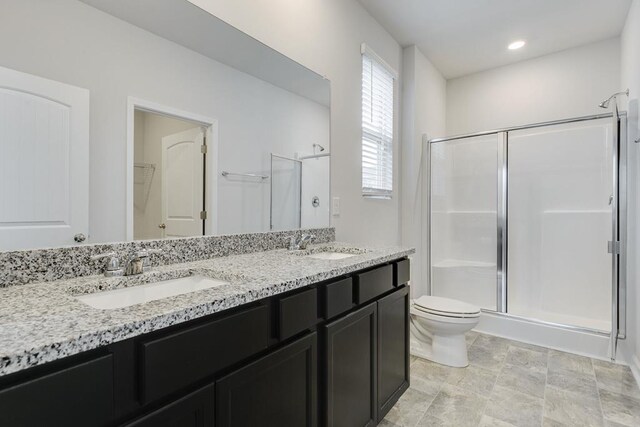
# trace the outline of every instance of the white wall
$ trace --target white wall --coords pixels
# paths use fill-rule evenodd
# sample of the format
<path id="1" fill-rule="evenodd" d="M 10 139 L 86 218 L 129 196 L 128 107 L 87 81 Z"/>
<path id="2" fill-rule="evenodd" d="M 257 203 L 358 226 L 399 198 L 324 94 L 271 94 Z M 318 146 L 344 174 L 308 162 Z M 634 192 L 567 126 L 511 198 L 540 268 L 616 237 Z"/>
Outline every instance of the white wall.
<path id="1" fill-rule="evenodd" d="M 338 239 L 353 242 L 396 244 L 400 242 L 399 207 L 399 162 L 400 84 L 396 83 L 395 111 L 394 194 L 391 200 L 364 199 L 361 195 L 361 67 L 360 43 L 365 42 L 392 67 L 401 72 L 402 50 L 396 41 L 354 0 L 189 0 L 197 5 L 309 68 L 330 79 L 332 87 L 331 112 L 331 188 L 333 197 L 341 197 L 340 217 L 331 217 Z"/>
<path id="2" fill-rule="evenodd" d="M 615 38 L 524 61 L 447 81 L 447 136 L 579 116 L 604 113 L 598 106 L 599 102 L 620 89 L 620 40 Z"/>
<path id="3" fill-rule="evenodd" d="M 621 89 L 629 88 L 630 92 L 627 108 L 624 105 L 626 100 L 622 97 L 623 104 L 628 113 L 628 138 L 630 146 L 629 169 L 629 207 L 628 216 L 629 220 L 628 229 L 628 259 L 627 282 L 628 289 L 627 306 L 628 337 L 626 341 L 621 343 L 621 350 L 631 364 L 637 379 L 640 383 L 640 279 L 639 275 L 640 257 L 639 243 L 640 237 L 640 227 L 638 223 L 640 196 L 638 183 L 640 167 L 640 158 L 637 145 L 632 142 L 640 136 L 640 124 L 638 118 L 638 114 L 640 99 L 640 0 L 634 0 L 631 7 L 621 38 Z"/>
<path id="4" fill-rule="evenodd" d="M 425 252 L 428 248 L 428 236 L 426 236 L 426 224 L 423 220 L 423 188 L 424 170 L 422 137 L 426 134 L 428 138 L 443 134 L 445 130 L 446 80 L 427 58 L 414 45 L 403 49 L 403 108 L 402 141 L 402 217 L 402 245 L 415 247 L 417 251 L 413 258 L 412 271 L 412 293 L 414 298 L 427 293 L 427 271 L 423 267 L 425 263 Z"/>
<path id="5" fill-rule="evenodd" d="M 313 141 L 329 146 L 328 111 L 325 107 L 248 75 L 142 30 L 75 0 L 48 2 L 36 0 L 3 0 L 1 13 L 12 18 L 3 20 L 0 29 L 0 65 L 88 89 L 91 97 L 90 128 L 90 242 L 125 240 L 125 190 L 127 97 L 131 96 L 215 119 L 219 126 L 219 168 L 239 172 L 264 172 L 269 170 L 269 150 L 291 155 L 300 148 L 293 148 L 296 142 L 305 141 L 304 154 L 311 154 Z M 268 183 L 260 184 L 259 197 L 249 193 L 245 185 L 227 183 L 220 179 L 220 202 L 224 204 L 219 221 L 219 232 L 258 231 L 268 225 Z M 260 219 L 240 217 L 228 206 L 240 206 L 243 201 L 260 204 Z"/>

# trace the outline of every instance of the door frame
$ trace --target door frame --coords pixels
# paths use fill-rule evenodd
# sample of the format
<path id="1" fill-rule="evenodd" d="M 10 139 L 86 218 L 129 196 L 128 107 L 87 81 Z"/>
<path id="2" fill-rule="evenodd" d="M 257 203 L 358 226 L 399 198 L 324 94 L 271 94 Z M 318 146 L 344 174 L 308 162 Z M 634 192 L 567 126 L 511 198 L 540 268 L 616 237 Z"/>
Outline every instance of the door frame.
<path id="1" fill-rule="evenodd" d="M 207 116 L 178 109 L 147 100 L 129 96 L 127 100 L 127 137 L 126 160 L 126 186 L 125 190 L 126 198 L 126 241 L 133 241 L 134 213 L 134 133 L 135 111 L 137 110 L 161 115 L 180 120 L 187 120 L 206 127 L 205 135 L 207 148 L 205 170 L 204 175 L 206 209 L 208 213 L 205 223 L 205 228 L 207 235 L 217 234 L 218 216 L 214 208 L 218 206 L 217 200 L 218 192 L 218 155 L 219 151 L 218 128 L 218 120 Z"/>

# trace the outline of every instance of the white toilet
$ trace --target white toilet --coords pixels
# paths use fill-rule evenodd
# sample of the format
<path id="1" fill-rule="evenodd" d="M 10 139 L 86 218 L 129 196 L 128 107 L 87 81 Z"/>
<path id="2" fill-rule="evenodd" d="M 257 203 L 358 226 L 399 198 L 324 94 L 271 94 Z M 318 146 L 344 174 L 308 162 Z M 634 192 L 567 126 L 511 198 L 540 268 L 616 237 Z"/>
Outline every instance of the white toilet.
<path id="1" fill-rule="evenodd" d="M 411 354 L 442 364 L 454 367 L 464 367 L 468 366 L 467 348 L 465 338 L 465 333 L 471 330 L 478 324 L 480 316 L 480 308 L 471 304 L 452 299 L 432 296 L 423 296 L 412 301 L 410 310 L 411 318 Z"/>

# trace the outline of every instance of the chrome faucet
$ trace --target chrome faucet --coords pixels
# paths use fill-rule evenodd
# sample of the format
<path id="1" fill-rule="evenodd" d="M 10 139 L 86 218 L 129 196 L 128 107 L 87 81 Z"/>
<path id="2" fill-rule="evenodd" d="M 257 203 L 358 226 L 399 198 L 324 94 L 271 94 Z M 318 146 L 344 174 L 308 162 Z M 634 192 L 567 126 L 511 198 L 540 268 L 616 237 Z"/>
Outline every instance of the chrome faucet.
<path id="1" fill-rule="evenodd" d="M 289 250 L 306 250 L 307 246 L 311 241 L 315 240 L 316 236 L 309 234 L 303 234 L 298 238 L 292 236 L 290 237 L 289 246 Z"/>
<path id="2" fill-rule="evenodd" d="M 142 274 L 150 268 L 149 255 L 156 253 L 161 253 L 162 251 L 158 249 L 142 249 L 132 256 L 129 257 L 125 266 L 124 274 L 125 276 L 136 275 Z"/>
<path id="3" fill-rule="evenodd" d="M 115 252 L 110 252 L 102 254 L 91 256 L 91 260 L 97 260 L 107 258 L 104 274 L 105 277 L 115 277 L 137 275 L 141 274 L 150 268 L 149 255 L 153 253 L 159 253 L 163 251 L 157 249 L 143 249 L 128 258 L 124 268 L 120 267 L 120 261 Z"/>
<path id="4" fill-rule="evenodd" d="M 120 262 L 115 252 L 106 252 L 108 253 L 94 255 L 89 258 L 93 261 L 106 258 L 107 260 L 105 267 L 104 274 L 105 277 L 118 277 L 124 275 L 124 271 L 120 266 Z"/>

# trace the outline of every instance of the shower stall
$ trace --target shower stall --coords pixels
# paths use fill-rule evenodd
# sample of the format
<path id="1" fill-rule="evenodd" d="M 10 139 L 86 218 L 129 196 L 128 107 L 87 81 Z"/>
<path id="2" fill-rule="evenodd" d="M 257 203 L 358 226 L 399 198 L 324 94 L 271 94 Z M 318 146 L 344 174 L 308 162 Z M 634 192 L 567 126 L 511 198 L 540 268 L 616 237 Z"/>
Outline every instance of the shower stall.
<path id="1" fill-rule="evenodd" d="M 614 357 L 617 338 L 625 333 L 625 273 L 624 240 L 626 225 L 626 117 L 615 110 L 613 114 L 591 116 L 425 141 L 427 169 L 426 197 L 428 232 L 427 263 L 429 267 L 428 288 L 431 295 L 453 298 L 480 306 L 487 315 L 544 327 L 597 335 L 603 339 L 609 355 Z"/>

